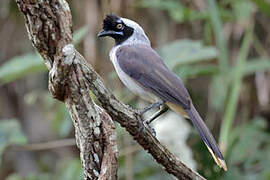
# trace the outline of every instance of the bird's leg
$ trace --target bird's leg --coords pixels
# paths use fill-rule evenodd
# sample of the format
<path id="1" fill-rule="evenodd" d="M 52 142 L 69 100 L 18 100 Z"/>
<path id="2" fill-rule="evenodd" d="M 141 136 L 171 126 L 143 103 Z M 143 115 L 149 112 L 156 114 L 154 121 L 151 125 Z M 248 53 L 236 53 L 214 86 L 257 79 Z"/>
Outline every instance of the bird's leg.
<path id="1" fill-rule="evenodd" d="M 167 107 L 169 106 L 164 105 L 160 107 L 162 108 L 154 114 L 147 120 L 146 119 L 146 124 L 148 124 L 148 125 L 161 115 L 166 112 L 167 112 L 169 108 Z"/>
<path id="2" fill-rule="evenodd" d="M 145 113 L 151 109 L 159 107 L 161 107 L 161 110 L 160 110 L 152 116 L 149 120 L 145 121 L 143 121 L 145 125 L 150 131 L 154 136 L 156 136 L 156 132 L 154 128 L 152 128 L 149 124 L 155 119 L 162 114 L 168 110 L 168 107 L 166 111 L 164 111 L 164 106 L 167 107 L 164 103 L 164 101 L 159 101 L 155 103 L 154 103 L 149 106 L 145 108 L 139 112 L 141 116 Z M 149 121 L 151 122 L 148 122 Z"/>
<path id="3" fill-rule="evenodd" d="M 152 104 L 146 107 L 139 112 L 140 114 L 141 115 L 142 115 L 148 111 L 154 108 L 155 108 L 159 107 L 165 103 L 163 101 L 159 101 L 157 102 Z"/>

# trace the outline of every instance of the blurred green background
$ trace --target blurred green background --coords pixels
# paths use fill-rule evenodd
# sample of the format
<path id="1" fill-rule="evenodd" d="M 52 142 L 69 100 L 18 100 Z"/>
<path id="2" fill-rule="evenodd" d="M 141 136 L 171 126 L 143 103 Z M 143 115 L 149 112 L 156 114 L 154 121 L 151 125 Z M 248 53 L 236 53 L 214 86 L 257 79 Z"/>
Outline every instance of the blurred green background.
<path id="1" fill-rule="evenodd" d="M 77 48 L 102 76 L 107 86 L 111 88 L 115 95 L 124 102 L 133 106 L 143 108 L 146 104 L 128 91 L 118 79 L 109 60 L 108 53 L 114 42 L 109 39 L 97 39 L 96 34 L 102 27 L 102 20 L 107 13 L 113 12 L 118 15 L 137 21 L 144 29 L 149 37 L 153 46 L 164 59 L 165 63 L 178 75 L 182 78 L 192 97 L 195 105 L 219 143 L 228 165 L 228 171 L 224 172 L 217 167 L 211 157 L 199 136 L 190 123 L 170 112 L 160 118 L 154 125 L 157 132 L 157 137 L 182 159 L 189 166 L 208 179 L 225 179 L 270 180 L 270 97 L 270 61 L 269 57 L 270 49 L 270 0 L 264 0 L 157 0 L 68 0 L 73 14 L 74 43 Z M 0 179 L 15 180 L 70 180 L 83 179 L 78 150 L 75 145 L 73 127 L 69 116 L 64 104 L 58 102 L 51 97 L 48 91 L 48 72 L 41 58 L 34 50 L 28 37 L 23 18 L 13 0 L 0 0 L 0 150 Z M 173 179 L 154 160 L 150 155 L 143 151 L 126 131 L 116 124 L 120 157 L 118 175 L 120 180 L 156 180 Z"/>

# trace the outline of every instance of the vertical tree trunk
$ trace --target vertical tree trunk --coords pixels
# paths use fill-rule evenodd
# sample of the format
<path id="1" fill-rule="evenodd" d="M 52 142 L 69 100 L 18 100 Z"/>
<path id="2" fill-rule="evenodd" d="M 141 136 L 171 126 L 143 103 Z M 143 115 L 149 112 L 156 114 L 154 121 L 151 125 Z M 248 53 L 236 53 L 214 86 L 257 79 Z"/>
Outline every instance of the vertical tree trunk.
<path id="1" fill-rule="evenodd" d="M 77 145 L 80 150 L 80 155 L 83 167 L 84 179 L 117 180 L 117 151 L 115 129 L 113 122 L 108 114 L 102 109 L 97 106 L 92 100 L 89 94 L 89 89 L 82 75 L 81 66 L 76 66 L 75 62 L 71 67 L 72 61 L 71 56 L 74 51 L 70 51 L 70 46 L 66 46 L 72 42 L 72 24 L 70 10 L 68 4 L 63 0 L 46 0 L 42 1 L 28 0 L 16 0 L 19 8 L 25 16 L 27 30 L 33 45 L 42 56 L 49 70 L 49 90 L 56 99 L 65 102 L 71 116 L 75 130 L 76 141 Z"/>

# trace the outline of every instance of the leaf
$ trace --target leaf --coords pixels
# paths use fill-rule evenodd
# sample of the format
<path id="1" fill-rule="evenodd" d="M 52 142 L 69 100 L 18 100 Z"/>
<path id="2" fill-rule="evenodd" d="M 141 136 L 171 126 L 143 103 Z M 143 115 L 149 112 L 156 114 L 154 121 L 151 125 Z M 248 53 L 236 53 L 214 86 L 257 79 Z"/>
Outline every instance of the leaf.
<path id="1" fill-rule="evenodd" d="M 235 164 L 237 164 L 244 161 L 245 163 L 249 155 L 251 154 L 255 154 L 255 152 L 259 149 L 260 145 L 263 141 L 267 140 L 267 135 L 266 137 L 262 130 L 266 124 L 265 122 L 260 120 L 255 120 L 259 122 L 254 122 L 244 128 L 243 127 L 240 135 L 239 133 L 238 139 L 239 137 L 238 143 L 234 146 L 234 150 L 230 156 L 230 161 L 231 161 Z"/>
<path id="2" fill-rule="evenodd" d="M 270 136 L 267 132 L 267 122 L 261 118 L 257 117 L 249 122 L 241 125 L 235 128 L 230 132 L 229 136 L 230 140 L 235 139 L 233 144 L 231 144 L 230 148 L 230 152 L 228 158 L 228 169 L 234 170 L 232 172 L 228 171 L 229 174 L 225 173 L 225 179 L 246 179 L 250 180 L 257 179 L 264 179 L 269 175 L 270 169 Z"/>
<path id="3" fill-rule="evenodd" d="M 239 21 L 246 21 L 250 19 L 252 11 L 252 3 L 251 5 L 250 1 L 244 0 L 237 0 L 239 1 L 234 1 L 231 3 L 233 7 L 234 12 L 236 20 Z"/>
<path id="4" fill-rule="evenodd" d="M 42 59 L 38 54 L 34 53 L 27 53 L 27 54 L 20 56 L 15 57 L 10 60 L 9 60 L 1 66 L 0 67 L 0 84 L 2 84 L 10 82 L 30 74 L 37 73 L 46 72 L 47 70 Z"/>
<path id="5" fill-rule="evenodd" d="M 7 180 L 21 180 L 25 179 L 21 176 L 17 174 L 13 174 L 9 175 L 6 179 Z"/>
<path id="6" fill-rule="evenodd" d="M 235 67 L 234 81 L 232 83 L 232 88 L 230 94 L 230 96 L 226 105 L 226 107 L 222 123 L 220 134 L 220 143 L 223 147 L 224 152 L 226 152 L 226 150 L 228 143 L 228 137 L 236 114 L 237 104 L 241 88 L 244 69 L 245 64 L 248 53 L 249 48 L 252 41 L 252 30 L 248 29 L 245 34 L 244 39 L 239 52 L 237 59 L 237 63 Z"/>
<path id="7" fill-rule="evenodd" d="M 181 2 L 182 1 L 172 0 L 165 0 L 167 1 L 161 0 L 143 0 L 142 2 L 141 0 L 140 6 L 149 8 L 155 8 L 161 10 L 166 11 L 171 18 L 175 21 L 177 22 L 181 22 L 197 20 L 206 19 L 207 15 L 207 12 L 203 12 L 195 10 L 192 9 L 182 5 Z"/>
<path id="8" fill-rule="evenodd" d="M 182 40 L 177 40 L 166 45 L 165 45 L 158 49 L 159 54 L 163 57 L 165 62 L 169 67 L 170 68 L 175 68 L 180 65 L 187 64 L 195 63 L 205 61 L 216 58 L 217 56 L 217 52 L 215 48 L 213 47 L 203 47 L 202 43 L 198 41 L 194 41 L 186 39 Z"/>
<path id="9" fill-rule="evenodd" d="M 59 135 L 62 137 L 66 137 L 71 131 L 73 126 L 72 125 L 72 121 L 70 117 L 69 113 L 66 107 L 63 104 L 63 109 L 64 113 L 63 111 L 64 115 L 63 113 L 64 116 L 63 121 L 62 119 L 61 124 L 59 128 Z"/>
<path id="10" fill-rule="evenodd" d="M 19 79 L 31 74 L 38 73 L 46 72 L 48 71 L 45 65 L 41 56 L 37 53 L 26 53 L 26 54 L 19 56 L 13 58 L 7 61 L 1 66 L 0 67 L 0 85 L 3 84 Z M 87 34 L 87 29 L 86 27 L 82 27 L 74 33 L 73 43 L 76 44 L 80 43 L 85 35 Z"/>
<path id="11" fill-rule="evenodd" d="M 260 57 L 262 58 L 251 59 L 246 62 L 243 68 L 243 75 L 246 76 L 251 75 L 257 72 L 268 71 L 270 71 L 270 59 L 266 57 Z M 228 78 L 232 81 L 234 80 L 236 71 L 236 67 L 233 67 L 231 71 L 228 74 Z"/>
<path id="12" fill-rule="evenodd" d="M 219 51 L 219 63 L 221 72 L 225 72 L 228 66 L 228 54 L 227 43 L 225 39 L 223 38 L 222 29 L 222 22 L 221 20 L 219 11 L 215 0 L 208 0 L 209 7 L 208 11 L 210 12 L 210 19 L 213 29 L 216 41 L 217 46 Z"/>
<path id="13" fill-rule="evenodd" d="M 184 18 L 184 12 L 182 4 L 178 1 L 172 0 L 162 1 L 164 0 L 143 0 L 140 5 L 143 7 L 149 7 L 158 9 L 167 11 L 172 19 L 179 22 L 182 22 Z"/>
<path id="14" fill-rule="evenodd" d="M 1 163 L 2 155 L 7 146 L 17 144 L 21 145 L 27 143 L 27 139 L 23 132 L 22 131 L 19 123 L 18 120 L 14 119 L 10 119 L 6 120 L 0 120 L 0 165 L 1 167 Z"/>
<path id="15" fill-rule="evenodd" d="M 175 69 L 175 73 L 180 76 L 182 80 L 189 78 L 192 78 L 205 75 L 209 76 L 218 74 L 219 70 L 217 66 L 213 65 L 205 65 L 199 64 L 201 65 L 188 65 L 179 67 L 176 71 Z"/>
<path id="16" fill-rule="evenodd" d="M 260 11 L 264 13 L 270 17 L 270 3 L 265 0 L 253 0 L 253 1 L 257 6 L 260 10 Z"/>
<path id="17" fill-rule="evenodd" d="M 228 82 L 228 78 L 227 80 L 226 76 L 222 76 L 221 74 L 218 75 L 213 77 L 210 84 L 210 105 L 215 109 L 219 111 L 223 109 L 227 93 L 226 89 L 226 85 Z"/>
<path id="18" fill-rule="evenodd" d="M 261 58 L 254 59 L 248 60 L 248 61 L 245 66 L 244 69 L 244 74 L 246 75 L 250 75 L 256 73 L 254 72 L 265 71 L 270 70 L 270 59 L 265 57 L 263 57 Z"/>
<path id="19" fill-rule="evenodd" d="M 60 136 L 61 137 L 65 137 L 69 134 L 72 129 L 72 121 L 69 115 L 69 113 L 67 109 L 63 103 L 55 102 L 54 104 L 50 109 L 54 108 L 56 110 L 55 113 L 54 118 L 52 123 L 53 129 L 57 131 L 57 132 Z"/>

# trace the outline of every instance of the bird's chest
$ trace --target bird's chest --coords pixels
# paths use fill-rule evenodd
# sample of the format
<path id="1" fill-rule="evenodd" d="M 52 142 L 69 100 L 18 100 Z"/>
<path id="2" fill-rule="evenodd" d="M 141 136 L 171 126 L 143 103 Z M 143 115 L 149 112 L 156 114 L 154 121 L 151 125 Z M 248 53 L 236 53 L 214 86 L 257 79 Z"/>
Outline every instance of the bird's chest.
<path id="1" fill-rule="evenodd" d="M 127 88 L 135 94 L 139 96 L 147 101 L 151 102 L 155 102 L 159 99 L 156 96 L 144 88 L 137 82 L 133 79 L 121 69 L 117 60 L 116 55 L 116 51 L 118 47 L 117 46 L 113 48 L 110 53 L 110 60 L 111 60 L 118 75 L 120 79 Z"/>

